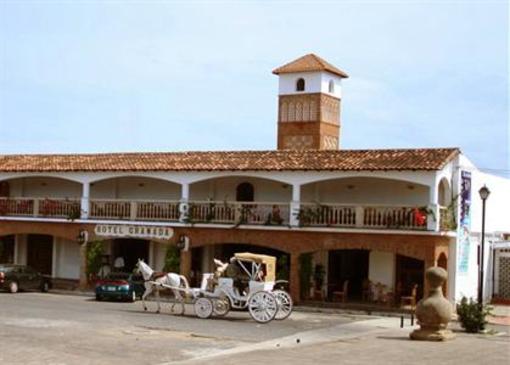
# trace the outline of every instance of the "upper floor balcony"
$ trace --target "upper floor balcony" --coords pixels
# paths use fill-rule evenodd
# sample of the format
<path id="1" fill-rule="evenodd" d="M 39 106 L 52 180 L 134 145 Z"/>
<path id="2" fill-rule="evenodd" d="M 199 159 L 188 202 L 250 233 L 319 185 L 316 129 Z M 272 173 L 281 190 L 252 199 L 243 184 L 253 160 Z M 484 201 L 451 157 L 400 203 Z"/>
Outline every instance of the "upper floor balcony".
<path id="1" fill-rule="evenodd" d="M 203 224 L 241 226 L 257 225 L 299 227 L 325 227 L 343 229 L 365 229 L 419 231 L 448 231 L 456 228 L 448 182 L 442 179 L 436 187 L 394 178 L 356 176 L 324 179 L 300 183 L 288 183 L 258 176 L 217 176 L 200 179 L 190 183 L 179 183 L 158 178 L 143 176 L 120 176 L 100 179 L 84 183 L 61 178 L 37 176 L 4 180 L 0 186 L 0 217 L 18 217 L 54 220 L 63 219 L 86 221 L 155 222 L 164 222 L 172 224 Z"/>

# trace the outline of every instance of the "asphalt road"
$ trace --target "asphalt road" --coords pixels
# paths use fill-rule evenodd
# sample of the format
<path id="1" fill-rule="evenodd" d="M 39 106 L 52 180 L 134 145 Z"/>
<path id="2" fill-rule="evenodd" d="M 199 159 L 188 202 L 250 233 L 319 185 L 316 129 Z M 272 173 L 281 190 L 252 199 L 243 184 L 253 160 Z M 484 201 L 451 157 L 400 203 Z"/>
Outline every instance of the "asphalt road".
<path id="1" fill-rule="evenodd" d="M 156 302 L 149 302 L 149 312 L 144 312 L 140 303 L 97 302 L 89 297 L 42 293 L 22 293 L 14 294 L 0 293 L 0 364 L 155 364 L 192 359 L 265 341 L 288 337 L 296 334 L 326 329 L 351 322 L 356 318 L 329 314 L 294 312 L 287 320 L 261 324 L 254 322 L 246 312 L 231 312 L 226 317 L 203 320 L 195 317 L 192 306 L 187 306 L 185 316 L 171 315 L 168 303 L 163 303 L 163 313 L 155 314 Z"/>

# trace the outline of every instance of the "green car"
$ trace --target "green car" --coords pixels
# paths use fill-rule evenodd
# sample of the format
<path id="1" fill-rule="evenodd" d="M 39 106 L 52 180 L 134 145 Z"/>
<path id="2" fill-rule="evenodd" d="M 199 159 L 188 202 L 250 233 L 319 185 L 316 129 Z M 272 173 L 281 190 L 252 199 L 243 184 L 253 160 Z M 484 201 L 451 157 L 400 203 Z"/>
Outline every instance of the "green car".
<path id="1" fill-rule="evenodd" d="M 95 292 L 97 301 L 106 300 L 120 300 L 133 302 L 142 296 L 145 290 L 143 276 L 127 273 L 115 272 L 109 274 L 104 278 L 98 281 L 96 284 Z"/>

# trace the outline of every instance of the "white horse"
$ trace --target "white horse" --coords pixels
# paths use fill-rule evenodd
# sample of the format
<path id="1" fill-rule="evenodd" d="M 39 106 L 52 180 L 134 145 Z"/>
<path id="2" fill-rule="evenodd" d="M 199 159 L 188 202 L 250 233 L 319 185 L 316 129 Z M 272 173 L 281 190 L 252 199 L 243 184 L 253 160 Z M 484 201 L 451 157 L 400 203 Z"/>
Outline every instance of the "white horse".
<path id="1" fill-rule="evenodd" d="M 189 292 L 189 285 L 187 279 L 182 275 L 174 273 L 155 273 L 153 269 L 142 260 L 139 259 L 135 270 L 143 275 L 144 281 L 145 291 L 142 297 L 142 301 L 145 312 L 147 311 L 147 307 L 145 303 L 145 298 L 155 290 L 156 294 L 158 308 L 156 313 L 160 313 L 160 298 L 159 291 L 167 289 L 164 285 L 176 288 L 182 288 Z M 179 302 L 182 307 L 182 315 L 184 312 L 184 299 L 179 289 L 171 289 L 176 299 L 171 308 L 172 313 L 176 303 Z"/>

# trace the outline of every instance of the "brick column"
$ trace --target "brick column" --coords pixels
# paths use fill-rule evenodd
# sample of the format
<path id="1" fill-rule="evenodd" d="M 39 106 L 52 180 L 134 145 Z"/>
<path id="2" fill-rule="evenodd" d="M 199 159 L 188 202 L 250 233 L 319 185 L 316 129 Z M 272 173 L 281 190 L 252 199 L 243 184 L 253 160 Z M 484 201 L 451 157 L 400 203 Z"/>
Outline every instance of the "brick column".
<path id="1" fill-rule="evenodd" d="M 289 279 L 290 283 L 290 293 L 294 303 L 298 303 L 300 300 L 300 288 L 299 265 L 299 254 L 294 253 L 290 255 L 290 275 Z"/>
<path id="2" fill-rule="evenodd" d="M 188 280 L 190 279 L 191 265 L 192 260 L 191 251 L 190 249 L 186 250 L 182 249 L 180 252 L 180 274 L 185 276 Z"/>
<path id="3" fill-rule="evenodd" d="M 85 289 L 88 287 L 87 268 L 87 243 L 85 242 L 80 245 L 80 274 L 79 285 L 80 289 Z"/>

